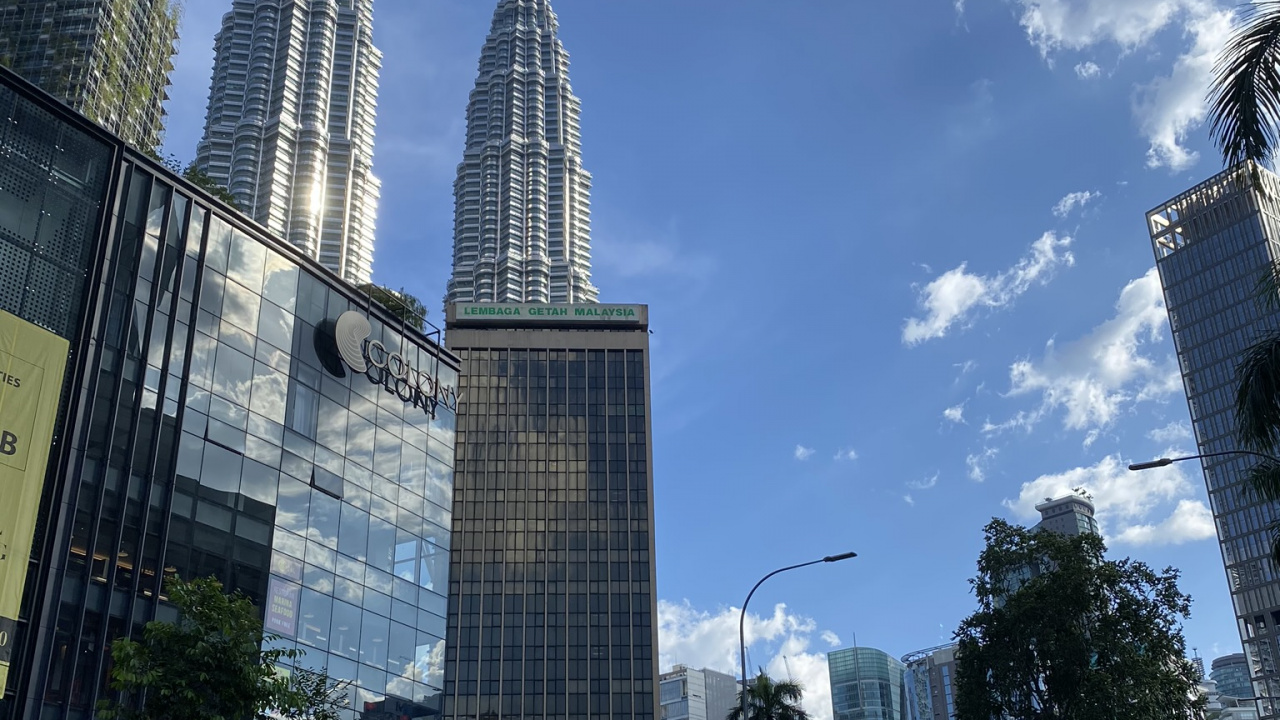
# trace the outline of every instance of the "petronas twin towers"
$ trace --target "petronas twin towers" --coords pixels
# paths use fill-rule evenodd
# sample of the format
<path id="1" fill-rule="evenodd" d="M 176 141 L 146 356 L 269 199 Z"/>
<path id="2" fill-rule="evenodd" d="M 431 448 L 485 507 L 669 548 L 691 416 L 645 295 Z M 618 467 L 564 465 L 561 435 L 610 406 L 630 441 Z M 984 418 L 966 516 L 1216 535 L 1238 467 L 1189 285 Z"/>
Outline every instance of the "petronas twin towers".
<path id="1" fill-rule="evenodd" d="M 195 165 L 232 194 L 245 212 L 351 283 L 370 281 L 380 183 L 372 172 L 375 118 L 381 54 L 372 44 L 373 0 L 234 0 L 216 40 L 216 58 L 204 133 Z M 580 107 L 568 79 L 568 56 L 557 36 L 557 20 L 548 0 L 500 0 L 479 63 L 479 74 L 468 105 L 465 152 L 456 178 L 453 267 L 445 302 L 596 302 L 598 293 L 590 279 L 590 174 L 581 166 Z"/>
<path id="2" fill-rule="evenodd" d="M 479 74 L 468 105 L 465 155 L 456 177 L 453 272 L 445 302 L 596 302 L 599 291 L 590 282 L 590 174 L 581 166 L 580 102 L 573 94 L 568 75 L 568 55 L 557 36 L 558 22 L 547 0 L 501 0 L 479 61 Z"/>

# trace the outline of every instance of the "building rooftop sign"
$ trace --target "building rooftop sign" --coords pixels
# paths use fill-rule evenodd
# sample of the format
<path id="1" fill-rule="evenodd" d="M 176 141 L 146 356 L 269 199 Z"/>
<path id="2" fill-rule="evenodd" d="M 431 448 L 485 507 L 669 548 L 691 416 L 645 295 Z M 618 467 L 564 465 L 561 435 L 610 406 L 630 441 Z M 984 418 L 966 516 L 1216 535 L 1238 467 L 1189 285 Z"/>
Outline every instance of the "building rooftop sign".
<path id="1" fill-rule="evenodd" d="M 540 325 L 620 325 L 647 326 L 647 306 L 636 304 L 561 304 L 539 303 L 454 303 L 447 308 L 447 322 L 453 325 L 515 325 L 519 324 Z"/>

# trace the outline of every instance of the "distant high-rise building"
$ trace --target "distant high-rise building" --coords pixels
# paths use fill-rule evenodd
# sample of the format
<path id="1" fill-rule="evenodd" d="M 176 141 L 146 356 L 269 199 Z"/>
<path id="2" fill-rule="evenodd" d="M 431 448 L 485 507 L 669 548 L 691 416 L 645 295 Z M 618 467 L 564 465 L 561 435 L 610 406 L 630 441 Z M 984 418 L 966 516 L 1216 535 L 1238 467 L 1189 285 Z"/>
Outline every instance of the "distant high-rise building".
<path id="1" fill-rule="evenodd" d="M 1246 657 L 1243 653 L 1236 653 L 1214 659 L 1211 664 L 1210 677 L 1216 684 L 1218 693 L 1222 695 L 1237 698 L 1249 698 L 1254 696 L 1250 676 L 1250 671 Z"/>
<path id="2" fill-rule="evenodd" d="M 1035 509 L 1041 513 L 1041 522 L 1035 528 L 1070 536 L 1087 533 L 1100 534 L 1098 523 L 1094 518 L 1094 505 L 1087 497 L 1077 494 L 1070 494 L 1058 499 L 1048 499 L 1043 503 L 1036 505 Z"/>
<path id="3" fill-rule="evenodd" d="M 607 718 L 611 720 L 654 720 L 657 706 L 657 648 L 647 306 L 641 305 L 460 303 L 446 306 L 446 344 L 461 360 L 445 674 L 444 720 Z"/>
<path id="4" fill-rule="evenodd" d="M 466 148 L 455 181 L 454 267 L 445 302 L 546 303 L 595 303 L 599 293 L 590 281 L 590 174 L 582 167 L 579 119 L 582 104 L 573 94 L 568 75 L 568 55 L 557 36 L 558 22 L 548 0 L 499 0 L 479 63 L 479 73 L 467 110 Z"/>
<path id="5" fill-rule="evenodd" d="M 681 665 L 675 665 L 672 670 L 659 676 L 660 720 L 724 720 L 739 703 L 738 692 L 740 685 L 735 676 L 708 669 L 697 670 Z"/>
<path id="6" fill-rule="evenodd" d="M 1148 212 L 1148 227 L 1188 401 L 1199 454 L 1237 450 L 1235 402 L 1236 365 L 1247 348 L 1264 335 L 1280 330 L 1280 314 L 1256 299 L 1257 282 L 1280 260 L 1280 179 L 1260 166 L 1244 164 L 1230 168 Z M 1253 696 L 1265 698 L 1258 704 L 1262 719 L 1280 717 L 1280 647 L 1280 582 L 1270 565 L 1268 527 L 1277 520 L 1276 504 L 1258 499 L 1245 489 L 1245 472 L 1256 461 L 1251 457 L 1233 454 L 1201 460 L 1247 663 L 1252 670 Z"/>
<path id="7" fill-rule="evenodd" d="M 828 652 L 828 662 L 834 720 L 909 720 L 905 680 L 906 666 L 900 661 L 877 649 L 864 647 L 855 647 Z"/>
<path id="8" fill-rule="evenodd" d="M 136 147 L 154 151 L 161 143 L 164 127 L 164 109 L 178 29 L 178 5 L 172 0 L 0 0 L 0 62 Z"/>
<path id="9" fill-rule="evenodd" d="M 351 283 L 368 283 L 371 277 L 380 182 L 372 173 L 376 111 L 381 54 L 372 43 L 373 0 L 233 0 L 215 40 L 215 59 L 203 139 L 197 147 L 196 167 L 231 192 L 242 211 Z"/>
<path id="10" fill-rule="evenodd" d="M 910 653 L 901 659 L 905 666 L 905 691 L 907 702 L 907 720 L 954 720 L 955 714 L 956 643 Z"/>

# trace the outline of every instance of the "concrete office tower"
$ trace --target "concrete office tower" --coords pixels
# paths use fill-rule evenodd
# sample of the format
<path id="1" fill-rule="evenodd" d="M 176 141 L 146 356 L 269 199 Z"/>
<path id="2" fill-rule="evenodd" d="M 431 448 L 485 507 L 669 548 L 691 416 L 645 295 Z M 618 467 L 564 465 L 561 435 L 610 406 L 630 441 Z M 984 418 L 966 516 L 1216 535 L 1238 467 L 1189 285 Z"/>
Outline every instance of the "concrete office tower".
<path id="1" fill-rule="evenodd" d="M 828 652 L 829 675 L 832 694 L 833 720 L 908 720 L 905 677 L 906 667 L 902 662 L 877 649 L 864 647 L 855 647 Z"/>
<path id="2" fill-rule="evenodd" d="M 164 109 L 178 29 L 178 4 L 172 0 L 0 0 L 0 62 L 137 148 L 152 150 L 160 146 L 164 128 Z"/>
<path id="3" fill-rule="evenodd" d="M 455 181 L 455 214 L 453 270 L 445 302 L 544 303 L 596 303 L 599 291 L 590 282 L 590 174 L 582 167 L 579 122 L 581 104 L 568 83 L 568 55 L 557 36 L 558 23 L 548 0 L 500 0 L 480 59 L 478 77 L 467 108 L 466 148 Z"/>
<path id="4" fill-rule="evenodd" d="M 738 692 L 740 685 L 735 676 L 708 669 L 696 670 L 677 663 L 672 670 L 659 676 L 660 717 L 664 720 L 724 720 L 738 704 Z"/>
<path id="5" fill-rule="evenodd" d="M 1210 677 L 1216 684 L 1219 694 L 1235 698 L 1248 698 L 1253 696 L 1253 691 L 1251 686 L 1249 665 L 1243 653 L 1236 653 L 1214 659 L 1211 664 Z"/>
<path id="6" fill-rule="evenodd" d="M 444 717 L 453 720 L 483 718 L 653 720 L 657 703 L 657 652 L 647 307 L 643 305 L 508 305 L 465 303 L 446 306 L 446 344 L 460 359 L 458 421 L 447 645 Z"/>
<path id="7" fill-rule="evenodd" d="M 905 656 L 900 660 L 906 667 L 904 678 L 908 720 L 952 720 L 955 716 L 955 701 L 956 655 L 958 644 L 951 644 L 918 651 Z"/>
<path id="8" fill-rule="evenodd" d="M 1280 315 L 1254 298 L 1258 281 L 1280 257 L 1280 179 L 1261 167 L 1242 165 L 1226 170 L 1147 213 L 1148 225 L 1200 454 L 1239 448 L 1235 435 L 1234 395 L 1237 364 L 1243 352 L 1263 334 L 1280 330 Z M 1261 718 L 1280 718 L 1280 669 L 1276 666 L 1280 624 L 1280 584 L 1269 562 L 1268 526 L 1277 519 L 1274 503 L 1257 501 L 1243 486 L 1244 473 L 1255 461 L 1247 456 L 1233 455 L 1203 460 L 1204 473 L 1247 662 L 1252 672 L 1253 696 L 1264 698 L 1259 705 Z"/>
<path id="9" fill-rule="evenodd" d="M 1100 534 L 1098 524 L 1094 517 L 1094 506 L 1089 498 L 1081 495 L 1070 494 L 1058 499 L 1048 499 L 1043 503 L 1036 505 L 1035 509 L 1041 513 L 1042 519 L 1034 529 L 1048 530 L 1059 534 L 1071 536 L 1087 533 Z"/>
<path id="10" fill-rule="evenodd" d="M 203 138 L 197 147 L 196 166 L 232 193 L 242 211 L 349 282 L 362 285 L 371 278 L 380 182 L 372 173 L 376 108 L 381 57 L 372 40 L 373 0 L 234 0 L 215 39 L 215 60 Z"/>

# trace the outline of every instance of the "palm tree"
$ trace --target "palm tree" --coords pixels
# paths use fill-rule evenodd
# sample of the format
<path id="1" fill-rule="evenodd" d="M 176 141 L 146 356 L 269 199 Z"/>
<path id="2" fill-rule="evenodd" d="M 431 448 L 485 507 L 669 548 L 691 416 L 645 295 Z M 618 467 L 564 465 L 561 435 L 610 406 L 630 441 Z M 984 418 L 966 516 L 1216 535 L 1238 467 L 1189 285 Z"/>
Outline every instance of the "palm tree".
<path id="1" fill-rule="evenodd" d="M 1246 5 L 1241 9 L 1241 22 L 1217 60 L 1209 93 L 1211 133 L 1227 167 L 1247 163 L 1258 187 L 1258 167 L 1268 163 L 1276 153 L 1280 126 L 1280 2 L 1272 0 Z M 1274 456 L 1280 448 L 1280 334 L 1273 333 L 1262 338 L 1247 350 L 1237 367 L 1236 436 L 1242 447 Z M 1265 501 L 1280 501 L 1280 464 L 1266 460 L 1253 466 L 1245 477 L 1254 493 Z M 1275 266 L 1259 280 L 1257 294 L 1269 311 L 1280 311 L 1280 266 Z M 1280 522 L 1270 525 L 1272 561 L 1280 566 Z"/>
<path id="2" fill-rule="evenodd" d="M 758 676 L 738 694 L 738 703 L 728 715 L 726 720 L 742 720 L 742 692 L 747 694 L 748 720 L 809 720 L 810 716 L 800 707 L 804 687 L 795 681 L 774 682 L 762 669 Z"/>

